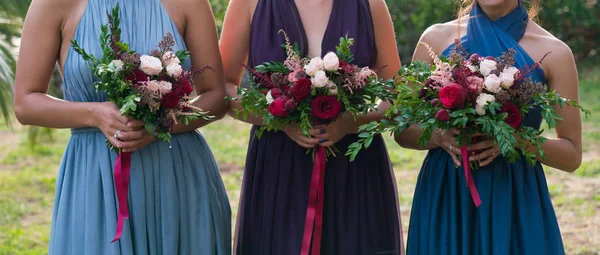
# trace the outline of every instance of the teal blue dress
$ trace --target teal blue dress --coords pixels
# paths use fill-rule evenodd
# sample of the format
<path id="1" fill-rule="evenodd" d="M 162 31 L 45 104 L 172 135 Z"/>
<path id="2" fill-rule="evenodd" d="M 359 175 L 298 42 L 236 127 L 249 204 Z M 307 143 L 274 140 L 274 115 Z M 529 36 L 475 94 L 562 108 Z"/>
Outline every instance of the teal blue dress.
<path id="1" fill-rule="evenodd" d="M 412 255 L 421 254 L 426 255 L 449 254 L 447 255 L 472 254 L 501 255 L 514 254 L 542 254 L 546 255 L 565 254 L 556 216 L 551 201 L 543 168 L 539 162 L 532 167 L 523 159 L 510 164 L 505 157 L 498 157 L 490 164 L 472 172 L 482 203 L 477 209 L 474 204 L 466 184 L 462 167 L 456 168 L 449 154 L 440 147 L 429 151 L 418 177 L 412 208 L 408 235 L 407 254 Z M 532 66 L 534 62 L 517 42 L 523 37 L 529 19 L 526 10 L 520 5 L 509 14 L 495 21 L 491 21 L 477 5 L 472 11 L 468 23 L 467 34 L 462 40 L 463 48 L 470 53 L 477 53 L 481 56 L 499 56 L 510 48 L 516 49 L 515 60 L 518 67 Z M 534 109 L 525 118 L 522 124 L 539 129 L 542 119 L 540 109 Z M 542 82 L 546 81 L 542 69 L 538 68 L 529 74 L 532 79 Z M 453 47 L 449 47 L 442 55 L 448 55 Z"/>
<path id="2" fill-rule="evenodd" d="M 73 129 L 58 173 L 49 249 L 50 255 L 71 255 L 92 254 L 113 255 L 138 254 L 142 255 L 161 254 L 231 254 L 231 212 L 226 192 L 217 165 L 210 149 L 202 135 L 196 131 L 173 135 L 171 145 L 164 142 L 155 142 L 132 154 L 130 185 L 128 197 L 130 216 L 125 222 L 123 234 L 119 241 L 111 243 L 115 233 L 118 209 L 113 176 L 113 168 L 117 155 L 108 149 L 102 132 L 94 128 Z M 98 39 L 101 25 L 108 22 L 106 13 L 118 3 L 121 9 L 122 39 L 138 52 L 147 54 L 153 49 L 167 32 L 173 33 L 176 44 L 174 50 L 185 49 L 184 41 L 159 0 L 87 0 L 88 4 L 76 30 L 74 37 L 83 48 L 97 56 L 102 56 Z M 107 100 L 105 95 L 97 92 L 93 86 L 93 76 L 85 61 L 70 47 L 64 68 L 64 92 L 66 100 L 80 102 L 102 102 Z M 191 66 L 188 60 L 184 67 Z"/>

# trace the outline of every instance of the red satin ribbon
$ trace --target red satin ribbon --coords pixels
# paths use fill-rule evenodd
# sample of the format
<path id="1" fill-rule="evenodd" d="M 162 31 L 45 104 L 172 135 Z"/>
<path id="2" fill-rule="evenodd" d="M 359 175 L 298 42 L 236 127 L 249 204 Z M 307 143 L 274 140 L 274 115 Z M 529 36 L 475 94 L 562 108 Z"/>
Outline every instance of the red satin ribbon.
<path id="1" fill-rule="evenodd" d="M 464 172 L 466 180 L 467 186 L 469 188 L 472 198 L 473 202 L 477 208 L 482 203 L 477 189 L 471 172 L 469 168 L 468 152 L 466 146 L 462 146 L 461 148 L 461 152 L 463 164 Z"/>
<path id="2" fill-rule="evenodd" d="M 325 148 L 317 146 L 313 168 L 309 192 L 307 212 L 306 213 L 305 223 L 302 246 L 301 255 L 308 255 L 311 248 L 311 239 L 312 241 L 312 250 L 310 254 L 315 255 L 319 255 L 320 251 L 322 232 L 323 213 L 324 201 L 324 191 L 325 177 L 326 157 Z"/>
<path id="3" fill-rule="evenodd" d="M 116 229 L 116 233 L 114 238 L 110 243 L 117 241 L 121 237 L 123 229 L 124 223 L 124 219 L 129 217 L 129 212 L 127 200 L 130 176 L 131 158 L 131 153 L 127 152 L 120 152 L 115 163 L 114 172 L 114 180 L 118 203 L 118 219 Z"/>

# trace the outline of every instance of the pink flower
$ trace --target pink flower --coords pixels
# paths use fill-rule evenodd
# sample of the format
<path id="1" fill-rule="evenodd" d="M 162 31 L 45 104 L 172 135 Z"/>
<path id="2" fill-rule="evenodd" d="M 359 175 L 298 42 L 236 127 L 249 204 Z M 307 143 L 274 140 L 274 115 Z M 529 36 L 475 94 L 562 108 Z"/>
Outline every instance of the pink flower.
<path id="1" fill-rule="evenodd" d="M 155 57 L 150 56 L 146 55 L 144 55 L 140 57 L 140 68 L 138 68 L 148 75 L 155 76 L 153 75 L 158 75 L 162 70 L 163 69 L 162 65 L 161 60 Z"/>
<path id="2" fill-rule="evenodd" d="M 484 81 L 482 78 L 475 76 L 470 76 L 466 78 L 467 85 L 467 89 L 468 89 L 472 92 L 480 93 L 482 90 L 484 86 Z"/>
<path id="3" fill-rule="evenodd" d="M 162 59 L 163 63 L 165 67 L 174 64 L 180 64 L 180 61 L 172 51 L 168 51 L 163 54 Z"/>

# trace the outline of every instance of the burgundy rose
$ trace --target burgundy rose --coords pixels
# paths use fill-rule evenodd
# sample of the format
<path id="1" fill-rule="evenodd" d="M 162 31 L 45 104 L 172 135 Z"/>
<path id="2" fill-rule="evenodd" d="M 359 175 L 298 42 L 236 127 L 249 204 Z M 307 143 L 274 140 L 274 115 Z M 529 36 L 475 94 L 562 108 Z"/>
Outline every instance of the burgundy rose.
<path id="1" fill-rule="evenodd" d="M 291 87 L 289 85 L 285 85 L 287 86 L 284 86 L 280 88 L 282 91 L 284 95 L 288 96 L 290 95 Z"/>
<path id="2" fill-rule="evenodd" d="M 464 106 L 465 100 L 466 95 L 465 90 L 460 84 L 452 83 L 442 88 L 439 92 L 439 98 L 442 104 L 445 108 L 452 109 L 456 109 Z"/>
<path id="3" fill-rule="evenodd" d="M 273 116 L 282 118 L 288 116 L 289 113 L 287 111 L 285 107 L 286 102 L 288 98 L 283 97 L 279 97 L 272 102 L 269 107 L 269 111 Z"/>
<path id="4" fill-rule="evenodd" d="M 284 95 L 282 90 L 278 88 L 275 88 L 271 90 L 271 96 L 275 99 L 281 97 L 283 95 Z"/>
<path id="5" fill-rule="evenodd" d="M 293 88 L 292 93 L 294 97 L 297 101 L 301 101 L 307 97 L 311 92 L 311 88 L 312 84 L 310 79 L 306 78 L 304 78 L 297 81 Z"/>
<path id="6" fill-rule="evenodd" d="M 522 118 L 519 108 L 517 105 L 510 103 L 505 103 L 502 107 L 500 111 L 502 113 L 508 113 L 508 115 L 505 120 L 506 123 L 515 129 L 521 124 Z"/>
<path id="7" fill-rule="evenodd" d="M 339 63 L 339 69 L 346 73 L 351 73 L 357 70 L 356 66 L 350 64 L 340 60 Z"/>
<path id="8" fill-rule="evenodd" d="M 450 117 L 448 112 L 444 109 L 441 109 L 436 113 L 435 118 L 440 121 L 448 121 L 449 117 Z"/>
<path id="9" fill-rule="evenodd" d="M 176 107 L 179 103 L 179 98 L 173 91 L 172 93 L 168 93 L 162 100 L 162 103 L 163 107 L 168 108 L 172 108 Z"/>
<path id="10" fill-rule="evenodd" d="M 294 111 L 297 107 L 297 102 L 292 98 L 291 98 L 287 100 L 285 104 L 285 108 L 286 110 L 292 112 L 290 111 Z"/>
<path id="11" fill-rule="evenodd" d="M 148 81 L 148 77 L 145 73 L 138 69 L 135 69 L 130 72 L 130 73 L 126 75 L 125 79 L 132 82 L 132 84 L 137 84 L 141 82 Z"/>
<path id="12" fill-rule="evenodd" d="M 440 105 L 440 100 L 436 98 L 435 98 L 430 101 L 430 102 L 432 106 L 436 107 Z"/>
<path id="13" fill-rule="evenodd" d="M 479 55 L 475 53 L 470 56 L 469 61 L 472 65 L 478 65 L 479 63 Z"/>
<path id="14" fill-rule="evenodd" d="M 190 95 L 193 90 L 193 88 L 189 79 L 187 76 L 181 76 L 178 82 L 181 88 L 182 88 L 186 95 Z"/>
<path id="15" fill-rule="evenodd" d="M 338 100 L 337 96 L 328 96 L 322 95 L 317 97 L 312 101 L 311 105 L 312 111 L 312 115 L 317 118 L 324 120 L 330 120 L 336 117 L 339 113 L 341 109 L 341 105 Z"/>

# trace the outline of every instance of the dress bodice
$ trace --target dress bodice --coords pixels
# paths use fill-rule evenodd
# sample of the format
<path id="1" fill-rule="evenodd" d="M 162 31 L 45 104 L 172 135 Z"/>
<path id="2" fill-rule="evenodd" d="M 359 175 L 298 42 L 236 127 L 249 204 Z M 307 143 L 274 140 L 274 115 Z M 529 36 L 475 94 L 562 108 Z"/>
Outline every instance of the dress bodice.
<path id="1" fill-rule="evenodd" d="M 302 21 L 294 0 L 259 0 L 252 19 L 248 65 L 253 66 L 270 61 L 283 61 L 286 57 L 285 50 L 280 46 L 285 43 L 284 36 L 277 32 L 282 29 L 288 34 L 290 41 L 298 43 L 302 56 L 307 54 L 308 42 Z M 374 36 L 373 24 L 368 0 L 334 0 L 333 5 L 326 31 L 323 38 L 321 52 L 322 56 L 331 51 L 335 51 L 335 46 L 339 45 L 339 38 L 347 34 L 350 38 L 354 38 L 355 42 L 351 49 L 354 55 L 354 64 L 361 66 L 373 66 L 376 60 L 377 52 Z"/>
<path id="2" fill-rule="evenodd" d="M 74 38 L 84 50 L 100 58 L 102 54 L 99 38 L 101 31 L 101 25 L 108 24 L 108 14 L 118 3 L 120 11 L 121 40 L 129 44 L 131 49 L 141 54 L 147 54 L 153 49 L 157 48 L 161 39 L 169 32 L 173 35 L 175 43 L 174 50 L 181 50 L 186 48 L 183 38 L 179 33 L 176 26 L 164 8 L 160 0 L 88 0 L 86 8 L 80 20 L 75 32 Z M 82 102 L 101 102 L 107 100 L 106 95 L 96 90 L 93 85 L 94 79 L 93 75 L 85 60 L 70 46 L 64 66 L 64 94 L 66 100 Z M 183 67 L 189 68 L 190 61 L 185 61 Z"/>
<path id="3" fill-rule="evenodd" d="M 470 54 L 478 53 L 481 56 L 486 56 L 499 57 L 505 52 L 512 48 L 516 51 L 515 56 L 516 67 L 521 69 L 531 67 L 536 63 L 525 50 L 518 43 L 524 35 L 529 20 L 528 13 L 523 5 L 519 4 L 514 10 L 505 16 L 493 21 L 484 13 L 478 5 L 475 5 L 470 14 L 467 26 L 467 34 L 461 40 L 461 44 L 463 49 Z M 539 129 L 542 121 L 541 108 L 535 108 L 530 110 L 523 120 L 523 125 L 533 127 Z M 546 83 L 545 75 L 542 69 L 538 67 L 531 71 L 527 76 L 534 81 L 538 81 L 544 84 Z M 455 47 L 454 43 L 444 51 L 442 55 L 448 56 Z"/>

